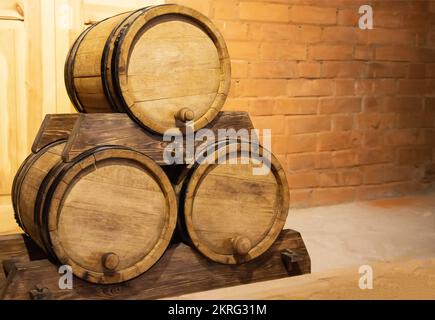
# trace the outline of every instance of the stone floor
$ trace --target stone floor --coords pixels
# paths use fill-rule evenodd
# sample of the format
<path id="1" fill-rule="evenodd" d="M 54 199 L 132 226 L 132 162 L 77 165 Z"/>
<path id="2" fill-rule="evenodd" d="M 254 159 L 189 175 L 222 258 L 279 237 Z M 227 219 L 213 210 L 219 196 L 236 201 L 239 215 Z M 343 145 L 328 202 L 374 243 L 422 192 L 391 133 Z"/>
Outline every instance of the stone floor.
<path id="1" fill-rule="evenodd" d="M 291 211 L 287 222 L 286 227 L 301 232 L 312 260 L 312 272 L 319 272 L 354 265 L 359 265 L 376 261 L 384 262 L 397 260 L 435 258 L 435 191 L 419 195 L 393 199 L 378 200 L 369 202 L 347 204 L 335 206 L 304 209 Z"/>

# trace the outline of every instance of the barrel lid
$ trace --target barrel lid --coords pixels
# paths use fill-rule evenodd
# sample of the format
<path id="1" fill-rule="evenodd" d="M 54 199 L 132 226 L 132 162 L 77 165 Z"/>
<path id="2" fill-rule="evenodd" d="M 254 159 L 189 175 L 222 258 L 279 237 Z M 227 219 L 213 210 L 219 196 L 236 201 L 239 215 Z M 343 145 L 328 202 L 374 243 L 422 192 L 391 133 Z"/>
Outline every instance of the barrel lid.
<path id="1" fill-rule="evenodd" d="M 284 171 L 276 158 L 271 153 L 271 171 L 265 175 L 254 175 L 252 170 L 260 165 L 259 161 L 265 150 L 260 148 L 259 157 L 250 157 L 240 154 L 241 149 L 240 144 L 237 149 L 239 153 L 237 157 L 238 164 L 204 164 L 196 166 L 187 185 L 184 207 L 184 216 L 187 232 L 194 246 L 207 257 L 217 262 L 228 264 L 237 264 L 249 261 L 261 255 L 271 247 L 284 227 L 289 207 L 289 195 L 287 182 Z M 229 155 L 230 150 L 225 146 L 216 149 L 215 156 L 224 157 Z"/>
<path id="2" fill-rule="evenodd" d="M 71 266 L 74 274 L 81 278 L 91 282 L 105 284 L 123 282 L 142 274 L 158 261 L 168 246 L 175 228 L 177 217 L 177 210 L 175 194 L 169 180 L 160 167 L 144 155 L 129 149 L 119 148 L 100 148 L 78 160 L 61 175 L 52 190 L 51 206 L 48 212 L 48 231 L 54 253 L 61 263 Z"/>
<path id="3" fill-rule="evenodd" d="M 195 10 L 177 5 L 162 5 L 148 8 L 120 32 L 116 45 L 118 54 L 114 56 L 113 82 L 121 93 L 125 111 L 140 124 L 162 135 L 169 130 L 176 132 L 175 128 L 183 129 L 186 122 L 193 120 L 195 129 L 199 129 L 211 122 L 222 108 L 229 92 L 231 76 L 230 60 L 225 42 L 221 34 L 209 19 Z"/>

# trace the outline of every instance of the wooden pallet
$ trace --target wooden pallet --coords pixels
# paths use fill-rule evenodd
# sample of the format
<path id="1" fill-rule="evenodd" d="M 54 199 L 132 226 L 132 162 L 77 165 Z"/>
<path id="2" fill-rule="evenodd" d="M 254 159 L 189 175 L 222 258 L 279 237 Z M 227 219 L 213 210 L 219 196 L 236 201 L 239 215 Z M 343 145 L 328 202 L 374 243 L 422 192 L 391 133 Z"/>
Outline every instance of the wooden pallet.
<path id="1" fill-rule="evenodd" d="M 311 272 L 311 265 L 310 258 L 302 238 L 298 232 L 291 230 L 284 230 L 272 248 L 258 259 L 242 265 L 234 266 L 220 264 L 209 261 L 190 247 L 182 243 L 173 243 L 156 265 L 144 274 L 137 278 L 125 283 L 114 285 L 95 285 L 74 277 L 72 290 L 59 290 L 59 281 L 61 276 L 58 272 L 58 266 L 49 261 L 42 251 L 37 248 L 27 236 L 23 235 L 4 236 L 0 238 L 0 258 L 4 271 L 0 271 L 0 299 L 9 300 L 52 300 L 101 299 L 105 300 L 118 299 L 158 299 L 209 290 L 277 279 L 306 274 Z"/>

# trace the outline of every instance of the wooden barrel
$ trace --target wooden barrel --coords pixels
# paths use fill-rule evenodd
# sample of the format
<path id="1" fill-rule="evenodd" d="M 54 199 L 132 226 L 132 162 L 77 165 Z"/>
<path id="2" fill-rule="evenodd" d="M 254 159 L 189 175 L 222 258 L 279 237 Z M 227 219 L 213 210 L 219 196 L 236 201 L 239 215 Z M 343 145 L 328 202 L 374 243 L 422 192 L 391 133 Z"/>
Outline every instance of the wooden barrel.
<path id="1" fill-rule="evenodd" d="M 180 208 L 179 225 L 182 237 L 199 250 L 205 256 L 216 262 L 227 264 L 239 264 L 252 260 L 266 252 L 273 244 L 284 227 L 289 209 L 289 189 L 284 171 L 276 158 L 270 153 L 270 170 L 263 175 L 255 175 L 253 169 L 258 167 L 262 157 L 267 151 L 260 146 L 258 155 L 241 152 L 245 149 L 237 143 L 237 154 L 227 149 L 227 143 L 217 143 L 208 154 L 215 160 L 225 157 L 233 161 L 237 160 L 237 164 L 201 164 L 196 163 L 186 172 L 180 174 L 176 188 L 179 195 Z"/>
<path id="2" fill-rule="evenodd" d="M 61 264 L 71 266 L 74 274 L 82 279 L 95 283 L 106 284 L 123 282 L 136 277 L 146 271 L 158 261 L 170 243 L 177 222 L 177 208 L 175 192 L 168 178 L 156 163 L 144 155 L 130 149 L 117 147 L 99 147 L 84 154 L 71 163 L 64 163 L 60 158 L 66 142 L 60 142 L 49 146 L 29 157 L 17 175 L 13 189 L 14 206 L 18 220 L 25 231 L 36 243 Z"/>
<path id="3" fill-rule="evenodd" d="M 195 10 L 177 5 L 151 6 L 137 11 L 121 14 L 102 21 L 85 30 L 72 47 L 66 61 L 65 72 L 65 80 L 68 93 L 78 112 L 97 113 L 125 112 L 140 125 L 155 132 L 162 134 L 174 128 L 184 128 L 186 122 L 193 121 L 196 130 L 202 128 L 212 121 L 224 105 L 230 87 L 231 71 L 229 56 L 224 39 L 217 29 L 209 19 Z"/>

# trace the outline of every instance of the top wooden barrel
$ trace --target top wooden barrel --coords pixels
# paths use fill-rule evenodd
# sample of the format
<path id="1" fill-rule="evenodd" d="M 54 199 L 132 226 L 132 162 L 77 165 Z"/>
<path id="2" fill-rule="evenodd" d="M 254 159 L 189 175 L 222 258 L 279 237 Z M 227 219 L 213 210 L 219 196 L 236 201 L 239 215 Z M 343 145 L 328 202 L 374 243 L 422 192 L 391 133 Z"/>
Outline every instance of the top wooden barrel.
<path id="1" fill-rule="evenodd" d="M 230 87 L 231 71 L 229 56 L 225 42 L 221 34 L 209 19 L 195 10 L 177 5 L 162 5 L 149 7 L 132 12 L 125 13 L 103 20 L 84 31 L 75 42 L 67 58 L 65 69 L 65 80 L 68 93 L 77 110 L 86 113 L 100 113 L 125 112 L 142 127 L 161 134 L 175 128 L 184 128 L 186 122 L 193 121 L 195 130 L 201 129 L 213 120 L 224 105 Z"/>

